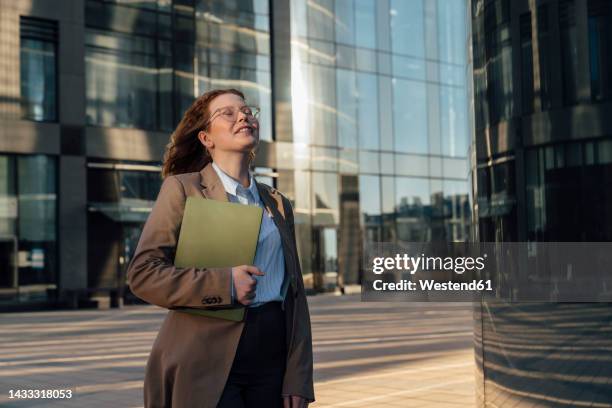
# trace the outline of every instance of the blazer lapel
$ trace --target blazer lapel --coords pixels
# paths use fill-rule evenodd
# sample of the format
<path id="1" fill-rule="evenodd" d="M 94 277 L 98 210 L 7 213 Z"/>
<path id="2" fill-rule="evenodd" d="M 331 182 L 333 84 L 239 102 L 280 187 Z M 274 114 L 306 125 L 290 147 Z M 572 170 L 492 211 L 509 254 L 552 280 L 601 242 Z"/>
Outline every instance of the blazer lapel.
<path id="1" fill-rule="evenodd" d="M 284 256 L 287 267 L 287 272 L 291 281 L 291 286 L 294 296 L 296 295 L 297 291 L 295 271 L 293 267 L 294 255 L 297 256 L 292 245 L 292 240 L 289 235 L 290 231 L 285 219 L 285 214 L 281 196 L 275 193 L 273 198 L 267 188 L 258 182 L 256 180 L 256 185 L 260 196 L 263 202 L 271 216 L 280 233 Z"/>
<path id="2" fill-rule="evenodd" d="M 222 182 L 212 166 L 212 162 L 206 165 L 200 172 L 200 183 L 202 187 L 201 192 L 205 198 L 228 202 L 228 197 Z"/>

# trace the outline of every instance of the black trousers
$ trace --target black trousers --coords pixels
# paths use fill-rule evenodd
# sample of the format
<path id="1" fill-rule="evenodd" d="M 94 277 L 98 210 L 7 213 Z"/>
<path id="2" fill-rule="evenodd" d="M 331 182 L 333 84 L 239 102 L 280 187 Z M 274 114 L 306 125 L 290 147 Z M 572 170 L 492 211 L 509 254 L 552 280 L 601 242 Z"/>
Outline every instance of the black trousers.
<path id="1" fill-rule="evenodd" d="M 222 408 L 282 408 L 281 390 L 286 363 L 286 326 L 284 312 L 281 308 L 281 302 L 268 302 L 258 307 L 248 308 L 245 323 L 227 382 L 217 407 Z"/>

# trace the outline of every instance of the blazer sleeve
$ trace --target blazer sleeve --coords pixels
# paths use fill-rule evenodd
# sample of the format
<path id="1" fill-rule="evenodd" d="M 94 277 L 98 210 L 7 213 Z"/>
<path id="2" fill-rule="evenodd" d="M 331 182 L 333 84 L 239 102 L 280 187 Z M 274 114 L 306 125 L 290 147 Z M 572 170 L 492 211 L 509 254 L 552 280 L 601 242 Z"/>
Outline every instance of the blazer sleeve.
<path id="1" fill-rule="evenodd" d="M 313 382 L 313 359 L 311 325 L 308 307 L 299 260 L 300 259 L 296 259 L 297 274 L 296 281 L 298 287 L 297 294 L 294 303 L 295 312 L 294 325 L 294 336 L 290 344 L 287 360 L 287 366 L 283 383 L 282 395 L 286 396 L 293 395 L 302 397 L 308 402 L 315 402 Z M 284 208 L 287 214 L 287 221 L 291 232 L 293 244 L 297 255 L 297 250 L 293 211 L 289 200 L 283 197 Z M 291 292 L 290 290 L 287 295 L 290 296 Z"/>
<path id="2" fill-rule="evenodd" d="M 130 289 L 135 295 L 149 303 L 169 309 L 182 307 L 199 308 L 207 308 L 203 304 L 204 298 L 210 301 L 210 297 L 215 297 L 220 301 L 212 306 L 231 305 L 231 268 L 181 268 L 174 266 L 173 262 L 186 199 L 185 191 L 181 182 L 174 176 L 169 176 L 163 182 L 156 201 L 142 231 L 140 239 L 127 271 L 127 278 Z"/>

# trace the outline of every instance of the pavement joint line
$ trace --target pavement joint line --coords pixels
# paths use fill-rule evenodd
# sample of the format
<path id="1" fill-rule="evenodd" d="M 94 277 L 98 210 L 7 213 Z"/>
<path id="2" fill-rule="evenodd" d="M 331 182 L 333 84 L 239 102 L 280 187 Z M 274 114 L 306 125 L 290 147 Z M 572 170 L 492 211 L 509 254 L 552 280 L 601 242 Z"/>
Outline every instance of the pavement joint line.
<path id="1" fill-rule="evenodd" d="M 154 338 L 158 331 L 150 330 L 152 331 L 143 332 L 131 333 L 112 333 L 101 335 L 100 334 L 96 335 L 90 334 L 86 335 L 78 334 L 82 336 L 78 339 L 71 339 L 70 337 L 64 338 L 59 338 L 52 340 L 31 341 L 23 342 L 14 341 L 10 342 L 4 342 L 0 343 L 0 349 L 18 346 L 19 347 L 27 347 L 25 346 L 37 347 L 47 345 L 62 344 L 73 343 L 77 344 L 86 341 L 97 342 L 114 339 L 126 338 L 130 339 L 141 336 L 147 338 L 150 336 Z"/>
<path id="2" fill-rule="evenodd" d="M 399 391 L 391 393 L 385 395 L 381 395 L 363 398 L 355 400 L 345 401 L 345 402 L 327 405 L 328 408 L 343 406 L 365 402 L 383 399 L 398 395 L 402 395 L 407 394 L 434 389 L 450 385 L 460 384 L 474 381 L 470 379 L 468 380 L 464 380 L 458 381 L 451 381 L 412 389 Z"/>
<path id="3" fill-rule="evenodd" d="M 59 358 L 63 354 L 71 355 L 73 357 L 81 355 L 95 356 L 96 355 L 107 355 L 113 353 L 122 352 L 149 351 L 152 345 L 148 344 L 138 345 L 126 347 L 121 347 L 121 345 L 110 347 L 106 344 L 104 344 L 105 348 L 109 352 L 100 351 L 100 346 L 95 347 L 83 346 L 78 349 L 76 352 L 73 347 L 62 349 L 50 349 L 47 351 L 20 353 L 9 353 L 0 354 L 0 365 L 6 362 L 20 362 L 33 361 L 28 359 L 39 358 L 45 356 L 54 355 L 58 357 L 49 357 L 52 358 Z"/>
<path id="4" fill-rule="evenodd" d="M 115 354 L 93 355 L 74 357 L 52 358 L 46 359 L 30 360 L 16 361 L 4 362 L 0 361 L 0 367 L 10 367 L 36 364 L 59 363 L 68 362 L 89 361 L 110 360 L 115 359 L 148 357 L 150 353 L 146 352 L 147 353 L 129 353 Z"/>
<path id="5" fill-rule="evenodd" d="M 76 386 L 75 389 L 75 394 L 79 392 L 79 395 L 88 394 L 101 391 L 116 390 L 123 390 L 143 387 L 143 380 L 137 380 L 133 381 L 125 381 L 113 383 L 97 384 L 92 385 Z"/>
<path id="6" fill-rule="evenodd" d="M 321 346 L 330 345 L 341 344 L 364 343 L 384 342 L 393 341 L 406 341 L 431 339 L 436 338 L 440 338 L 464 336 L 473 336 L 472 332 L 467 331 L 463 332 L 438 334 L 432 334 L 428 335 L 424 334 L 415 335 L 379 337 L 369 338 L 357 338 L 349 340 L 325 340 L 313 341 L 313 345 Z"/>
<path id="7" fill-rule="evenodd" d="M 76 372 L 91 370 L 97 370 L 105 368 L 117 368 L 144 367 L 146 364 L 146 359 L 138 361 L 126 361 L 114 363 L 82 365 L 76 366 L 75 365 L 59 367 L 55 366 L 51 367 L 43 367 L 22 369 L 16 372 L 0 371 L 0 377 L 9 377 L 29 375 L 37 375 L 45 373 Z"/>
<path id="8" fill-rule="evenodd" d="M 377 374 L 353 377 L 349 377 L 340 379 L 324 381 L 319 383 L 315 383 L 315 385 L 322 386 L 330 385 L 332 384 L 353 381 L 366 380 L 376 378 L 384 377 L 392 375 L 416 373 L 426 371 L 435 371 L 443 369 L 465 367 L 474 365 L 471 362 L 470 363 L 466 363 L 450 365 L 434 365 L 436 366 L 418 368 L 405 370 L 400 370 Z"/>

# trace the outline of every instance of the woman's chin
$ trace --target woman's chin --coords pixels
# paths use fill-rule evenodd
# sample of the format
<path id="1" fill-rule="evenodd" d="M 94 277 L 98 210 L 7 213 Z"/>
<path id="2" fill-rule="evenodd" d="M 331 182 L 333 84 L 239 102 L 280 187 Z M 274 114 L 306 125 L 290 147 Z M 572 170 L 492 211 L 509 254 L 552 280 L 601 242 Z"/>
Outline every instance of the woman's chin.
<path id="1" fill-rule="evenodd" d="M 250 141 L 245 141 L 244 143 L 240 143 L 236 145 L 236 150 L 242 152 L 247 153 L 251 151 L 257 146 L 258 142 L 258 140 L 254 139 Z"/>
<path id="2" fill-rule="evenodd" d="M 240 145 L 246 149 L 251 149 L 253 148 L 257 145 L 259 141 L 257 136 L 249 135 L 247 136 L 243 136 L 240 141 Z"/>

